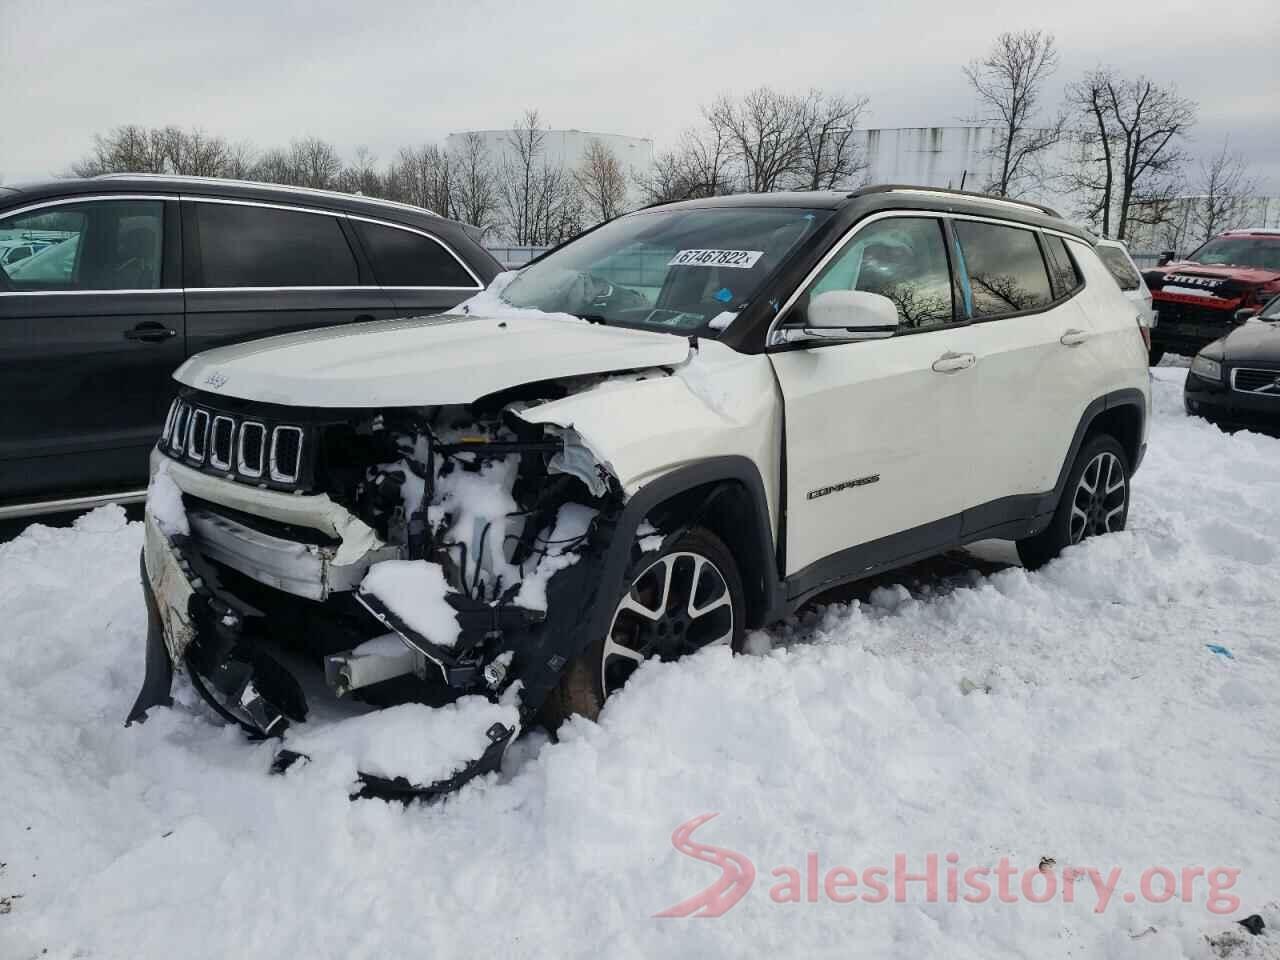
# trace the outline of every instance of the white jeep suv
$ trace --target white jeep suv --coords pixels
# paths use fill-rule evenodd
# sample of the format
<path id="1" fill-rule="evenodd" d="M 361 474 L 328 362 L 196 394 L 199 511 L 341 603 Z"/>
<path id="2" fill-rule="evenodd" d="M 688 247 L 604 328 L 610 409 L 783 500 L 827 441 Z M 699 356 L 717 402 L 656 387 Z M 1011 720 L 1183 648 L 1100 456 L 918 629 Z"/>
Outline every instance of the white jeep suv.
<path id="1" fill-rule="evenodd" d="M 824 589 L 987 537 L 1015 540 L 1024 565 L 1035 568 L 1082 538 L 1124 528 L 1132 473 L 1142 459 L 1149 409 L 1147 356 L 1135 311 L 1095 252 L 1093 238 L 1042 207 L 945 191 L 880 186 L 853 192 L 720 197 L 655 206 L 608 222 L 510 275 L 449 314 L 296 333 L 199 354 L 174 374 L 181 387 L 154 455 L 143 564 L 150 618 L 146 679 L 131 718 L 168 701 L 174 666 L 220 715 L 258 734 L 288 733 L 282 758 L 311 750 L 307 730 L 345 703 L 361 710 L 411 703 L 427 717 L 447 713 L 469 760 L 410 772 L 367 770 L 369 782 L 427 796 L 494 767 L 513 737 L 538 716 L 594 715 L 645 658 L 671 659 L 714 643 L 740 648 L 746 630 L 779 619 Z"/>

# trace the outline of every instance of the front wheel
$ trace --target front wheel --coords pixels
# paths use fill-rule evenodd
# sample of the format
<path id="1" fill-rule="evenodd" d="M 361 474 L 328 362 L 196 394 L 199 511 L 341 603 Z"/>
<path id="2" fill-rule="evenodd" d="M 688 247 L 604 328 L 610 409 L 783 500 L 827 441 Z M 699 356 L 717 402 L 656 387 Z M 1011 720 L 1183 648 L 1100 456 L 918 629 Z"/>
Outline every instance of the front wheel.
<path id="1" fill-rule="evenodd" d="M 739 652 L 745 632 L 745 601 L 741 578 L 731 553 L 714 533 L 702 528 L 692 528 L 655 555 L 645 555 L 630 573 L 628 586 L 616 603 L 607 634 L 571 662 L 544 708 L 544 718 L 552 728 L 574 713 L 595 719 L 609 696 L 618 691 L 644 660 L 653 658 L 670 661 L 708 646 L 724 644 Z"/>
<path id="2" fill-rule="evenodd" d="M 1029 569 L 1039 568 L 1057 556 L 1064 547 L 1075 544 L 1087 537 L 1124 530 L 1129 502 L 1129 468 L 1127 455 L 1117 440 L 1108 434 L 1097 434 L 1085 442 L 1071 469 L 1061 499 L 1047 528 L 1039 534 L 1017 541 L 1017 550 L 1023 566 Z"/>

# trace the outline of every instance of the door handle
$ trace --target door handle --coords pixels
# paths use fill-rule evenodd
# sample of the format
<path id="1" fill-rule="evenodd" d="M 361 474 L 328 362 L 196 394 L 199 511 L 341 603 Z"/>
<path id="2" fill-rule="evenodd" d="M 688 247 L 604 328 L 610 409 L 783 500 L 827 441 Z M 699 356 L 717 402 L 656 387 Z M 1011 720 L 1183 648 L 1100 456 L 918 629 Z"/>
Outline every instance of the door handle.
<path id="1" fill-rule="evenodd" d="M 138 324 L 132 329 L 124 331 L 124 339 L 152 343 L 161 343 L 177 335 L 176 331 L 157 322 L 143 322 Z"/>
<path id="2" fill-rule="evenodd" d="M 1083 343 L 1089 338 L 1089 333 L 1081 330 L 1072 328 L 1065 331 L 1060 338 L 1060 341 L 1063 345 L 1075 347 Z"/>
<path id="3" fill-rule="evenodd" d="M 971 353 L 958 353 L 947 351 L 931 365 L 934 371 L 944 373 L 952 373 L 972 368 L 976 363 L 976 356 Z"/>

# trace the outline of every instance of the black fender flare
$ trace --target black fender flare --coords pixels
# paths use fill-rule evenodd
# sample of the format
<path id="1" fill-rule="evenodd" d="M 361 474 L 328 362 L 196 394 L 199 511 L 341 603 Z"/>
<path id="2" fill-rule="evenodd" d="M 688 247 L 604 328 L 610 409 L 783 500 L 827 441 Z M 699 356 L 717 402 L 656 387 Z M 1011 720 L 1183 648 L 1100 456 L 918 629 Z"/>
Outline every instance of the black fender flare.
<path id="1" fill-rule="evenodd" d="M 1081 416 L 1052 491 L 1042 497 L 1036 514 L 1052 513 L 1056 509 L 1065 489 L 1069 472 L 1095 420 L 1106 411 L 1120 407 L 1136 407 L 1140 421 L 1138 450 L 1130 467 L 1131 474 L 1137 470 L 1145 451 L 1145 444 L 1141 439 L 1145 434 L 1147 407 L 1145 395 L 1138 388 L 1123 388 L 1094 399 L 1086 407 Z"/>
<path id="2" fill-rule="evenodd" d="M 633 548 L 640 525 L 655 508 L 681 494 L 700 487 L 712 486 L 702 504 L 708 504 L 724 493 L 724 483 L 740 483 L 747 493 L 755 516 L 752 560 L 761 574 L 766 620 L 780 616 L 784 606 L 771 518 L 762 477 L 756 464 L 749 458 L 739 455 L 723 455 L 709 458 L 679 467 L 644 485 L 626 504 L 617 521 L 601 566 L 599 594 L 591 619 L 591 636 L 602 636 L 608 629 L 614 606 L 613 598 L 619 595 L 633 560 Z"/>

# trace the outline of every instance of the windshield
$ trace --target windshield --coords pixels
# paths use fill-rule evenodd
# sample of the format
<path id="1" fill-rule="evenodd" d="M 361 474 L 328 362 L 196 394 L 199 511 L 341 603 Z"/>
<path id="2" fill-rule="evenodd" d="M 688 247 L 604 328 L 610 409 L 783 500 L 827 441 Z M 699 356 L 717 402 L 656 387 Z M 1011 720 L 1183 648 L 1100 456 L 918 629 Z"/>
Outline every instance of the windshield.
<path id="1" fill-rule="evenodd" d="M 1280 237 L 1241 236 L 1210 240 L 1189 256 L 1189 261 L 1205 265 L 1226 265 L 1280 271 Z"/>
<path id="2" fill-rule="evenodd" d="M 1258 318 L 1272 321 L 1280 321 L 1280 296 L 1276 296 L 1271 299 L 1258 314 Z"/>
<path id="3" fill-rule="evenodd" d="M 500 295 L 512 306 L 567 313 L 599 322 L 686 333 L 705 326 L 720 330 L 752 299 L 767 277 L 831 215 L 831 211 L 780 207 L 725 207 L 643 212 L 615 220 L 569 244 L 522 270 Z"/>

